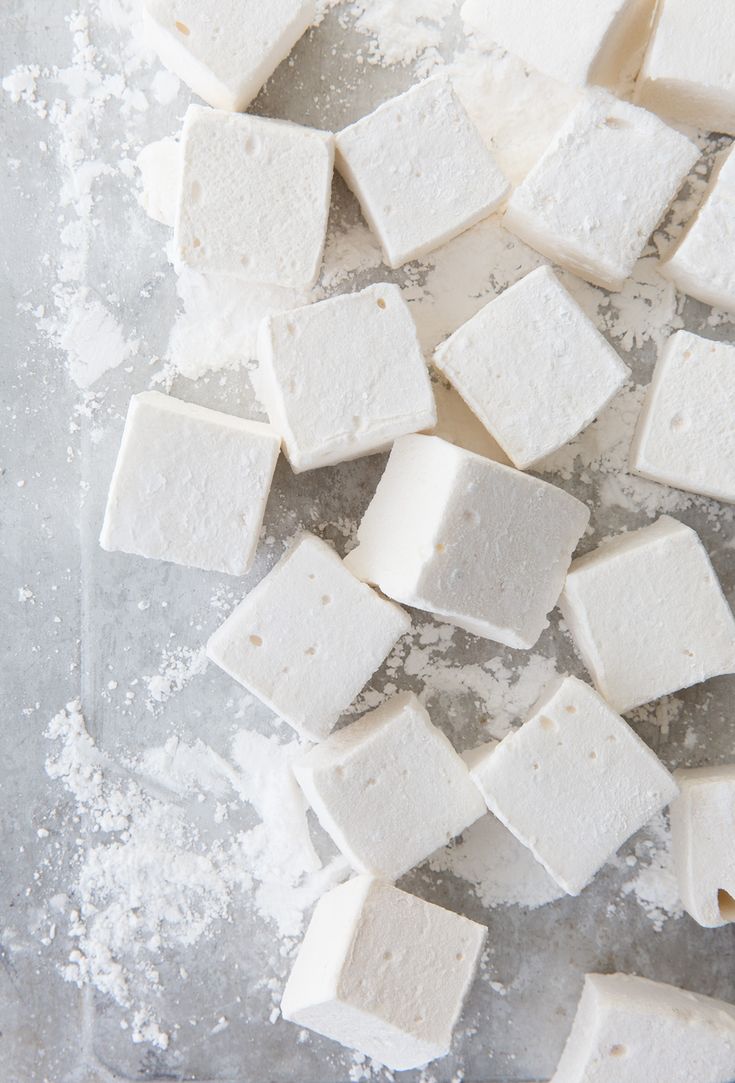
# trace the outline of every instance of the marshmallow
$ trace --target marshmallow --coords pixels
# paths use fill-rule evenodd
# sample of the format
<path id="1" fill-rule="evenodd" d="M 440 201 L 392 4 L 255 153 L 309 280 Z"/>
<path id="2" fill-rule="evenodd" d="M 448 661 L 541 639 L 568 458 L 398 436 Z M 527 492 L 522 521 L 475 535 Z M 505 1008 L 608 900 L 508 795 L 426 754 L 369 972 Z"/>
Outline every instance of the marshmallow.
<path id="1" fill-rule="evenodd" d="M 735 346 L 702 338 L 682 330 L 672 336 L 657 364 L 639 420 L 631 451 L 631 468 L 636 474 L 678 488 L 735 503 Z"/>
<path id="2" fill-rule="evenodd" d="M 436 77 L 425 81 L 378 107 L 374 112 L 341 131 L 336 137 L 337 167 L 358 199 L 366 220 L 379 239 L 388 265 L 395 268 L 436 248 L 492 213 L 508 194 L 508 183 L 446 78 Z"/>
<path id="3" fill-rule="evenodd" d="M 136 163 L 141 175 L 142 190 L 139 196 L 139 203 L 150 217 L 163 224 L 173 228 L 175 223 L 177 200 L 181 174 L 181 155 L 179 141 L 171 137 L 165 137 L 146 146 L 139 152 Z"/>
<path id="4" fill-rule="evenodd" d="M 145 392 L 132 397 L 109 492 L 100 542 L 103 549 L 167 560 L 178 564 L 237 575 L 245 574 L 252 565 L 280 445 L 279 436 L 268 426 L 177 400 L 157 392 Z"/>
<path id="5" fill-rule="evenodd" d="M 705 201 L 670 257 L 660 266 L 661 273 L 675 284 L 679 290 L 707 304 L 719 307 L 730 313 L 735 313 L 735 152 L 728 152 L 713 172 Z"/>
<path id="6" fill-rule="evenodd" d="M 642 978 L 620 974 L 608 975 L 588 974 L 570 1035 L 551 1083 L 730 1083 L 735 1076 L 735 1007 L 722 1001 Z"/>
<path id="7" fill-rule="evenodd" d="M 646 107 L 678 123 L 735 135 L 735 68 L 732 63 L 735 52 L 735 28 L 730 0 L 697 0 L 693 6 L 690 0 L 659 0 L 656 27 L 642 67 L 636 90 L 637 100 Z"/>
<path id="8" fill-rule="evenodd" d="M 559 604 L 581 656 L 599 692 L 620 713 L 721 674 L 735 672 L 735 621 L 705 549 L 695 531 L 666 515 L 652 525 L 618 537 L 572 563 Z"/>
<path id="9" fill-rule="evenodd" d="M 674 862 L 681 899 L 687 912 L 702 926 L 712 928 L 735 922 L 735 765 L 677 770 L 675 777 L 680 788 L 680 795 L 671 808 L 672 843 Z"/>
<path id="10" fill-rule="evenodd" d="M 179 261 L 197 270 L 232 275 L 251 282 L 305 289 L 313 284 L 320 270 L 330 201 L 333 160 L 333 138 L 331 134 L 280 121 L 190 106 L 186 113 L 182 136 L 182 172 L 174 234 L 175 249 Z"/>
<path id="11" fill-rule="evenodd" d="M 433 363 L 446 376 L 517 467 L 525 470 L 573 439 L 594 420 L 623 386 L 629 371 L 548 267 L 539 267 L 488 304 L 437 348 Z"/>
<path id="12" fill-rule="evenodd" d="M 355 579 L 329 545 L 310 534 L 303 534 L 209 639 L 206 654 L 219 666 L 301 734 L 316 742 L 326 737 L 398 640 L 410 627 L 410 619 L 404 611 Z"/>
<path id="13" fill-rule="evenodd" d="M 234 0 L 224 4 L 219 0 L 143 0 L 145 27 L 148 40 L 163 64 L 177 75 L 197 94 L 212 106 L 225 110 L 244 110 L 312 22 L 317 15 L 314 0 Z"/>
<path id="14" fill-rule="evenodd" d="M 437 436 L 450 443 L 508 466 L 512 466 L 510 459 L 454 388 L 441 382 L 436 382 L 433 387 L 437 416 L 436 426 L 425 431 L 425 435 Z"/>
<path id="15" fill-rule="evenodd" d="M 557 602 L 573 551 L 587 525 L 590 513 L 583 504 L 559 488 L 430 436 L 414 435 L 396 440 L 384 473 L 358 530 L 358 547 L 347 555 L 346 564 L 358 577 L 376 585 L 388 596 L 429 612 L 472 633 L 514 647 L 531 648 L 547 624 L 547 615 Z"/>
<path id="16" fill-rule="evenodd" d="M 635 732 L 590 687 L 572 676 L 556 682 L 540 701 L 530 719 L 481 757 L 474 755 L 471 774 L 492 812 L 530 851 L 566 892 L 577 896 L 618 848 L 676 796 L 678 789 L 671 775 Z"/>
<path id="17" fill-rule="evenodd" d="M 445 845 L 485 813 L 485 805 L 462 760 L 443 733 L 436 728 L 414 694 L 406 693 L 396 696 L 292 762 L 294 774 L 323 827 L 356 870 L 388 880 L 395 880 Z"/>
<path id="18" fill-rule="evenodd" d="M 515 54 L 532 67 L 562 81 L 575 85 L 598 84 L 616 90 L 637 74 L 651 30 L 655 0 L 561 0 L 466 0 L 461 9 L 461 16 L 467 30 L 471 31 L 485 46 L 495 44 Z"/>
<path id="19" fill-rule="evenodd" d="M 653 115 L 599 90 L 588 91 L 556 134 L 548 148 L 512 196 L 502 223 L 528 244 L 558 264 L 596 285 L 619 291 L 631 273 L 646 244 L 700 153 L 695 145 Z"/>
<path id="20" fill-rule="evenodd" d="M 449 1052 L 453 1030 L 474 976 L 487 933 L 484 926 L 367 876 L 360 876 L 326 893 L 317 904 L 287 984 L 280 1007 L 284 1017 L 378 1061 L 395 1071 L 419 1067 Z"/>
<path id="21" fill-rule="evenodd" d="M 282 435 L 286 455 L 296 473 L 386 450 L 396 437 L 436 424 L 436 414 L 431 385 L 412 317 L 397 285 L 377 284 L 358 293 L 344 295 L 292 311 L 266 317 L 260 328 L 258 343 L 261 380 L 258 388 L 272 424 Z"/>

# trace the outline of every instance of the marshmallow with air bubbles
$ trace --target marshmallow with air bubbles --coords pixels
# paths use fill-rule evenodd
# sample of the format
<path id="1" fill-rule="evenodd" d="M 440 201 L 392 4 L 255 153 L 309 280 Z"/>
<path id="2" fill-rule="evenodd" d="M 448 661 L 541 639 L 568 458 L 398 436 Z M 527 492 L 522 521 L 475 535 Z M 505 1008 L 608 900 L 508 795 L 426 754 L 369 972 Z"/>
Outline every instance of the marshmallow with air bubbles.
<path id="1" fill-rule="evenodd" d="M 712 928 L 735 922 L 735 764 L 678 770 L 675 775 L 681 793 L 671 808 L 672 843 L 675 869 L 681 898 L 687 912 L 702 926 Z"/>

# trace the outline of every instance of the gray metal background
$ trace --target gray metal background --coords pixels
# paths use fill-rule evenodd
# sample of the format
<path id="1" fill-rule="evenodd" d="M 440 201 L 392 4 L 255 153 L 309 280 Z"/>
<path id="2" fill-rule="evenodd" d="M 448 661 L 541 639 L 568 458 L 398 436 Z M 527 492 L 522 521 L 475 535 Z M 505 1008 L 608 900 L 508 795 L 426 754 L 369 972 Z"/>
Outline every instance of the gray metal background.
<path id="1" fill-rule="evenodd" d="M 334 1045 L 315 1037 L 299 1044 L 296 1027 L 268 1021 L 271 1000 L 259 982 L 269 975 L 274 936 L 239 899 L 231 919 L 186 956 L 187 981 L 177 975 L 181 959 L 161 958 L 161 1017 L 182 1027 L 167 1054 L 132 1044 L 113 1005 L 62 981 L 55 970 L 71 948 L 62 928 L 51 947 L 41 947 L 36 927 L 46 899 L 70 885 L 69 861 L 83 826 L 44 771 L 46 721 L 80 690 L 91 732 L 113 754 L 161 743 L 169 733 L 200 737 L 225 754 L 244 701 L 226 676 L 210 668 L 154 716 L 144 709 L 142 696 L 126 711 L 105 690 L 112 676 L 123 690 L 142 673 L 152 673 L 163 646 L 200 644 L 221 620 L 209 601 L 220 584 L 235 598 L 258 580 L 296 528 L 362 513 L 385 461 L 378 457 L 296 478 L 281 459 L 266 517 L 267 530 L 280 540 L 244 582 L 100 551 L 96 543 L 104 499 L 129 394 L 149 386 L 151 356 L 162 354 L 175 305 L 174 282 L 162 250 L 168 235 L 137 208 L 129 181 L 108 184 L 97 212 L 101 220 L 89 274 L 89 285 L 117 293 L 124 327 L 141 335 L 141 350 L 131 369 L 112 372 L 94 388 L 105 392 L 94 424 L 103 439 L 92 443 L 89 422 L 81 418 L 81 433 L 68 431 L 79 394 L 69 383 L 62 357 L 41 338 L 30 315 L 18 314 L 18 302 L 43 300 L 50 283 L 40 258 L 58 242 L 54 156 L 39 157 L 38 140 L 48 138 L 47 126 L 2 96 L 3 145 L 20 166 L 3 165 L 2 404 L 1 467 L 3 723 L 0 768 L 3 844 L 0 890 L 0 1077 L 8 1083 L 95 1083 L 113 1078 L 218 1080 L 238 1083 L 346 1083 L 352 1061 Z M 621 872 L 609 866 L 580 899 L 565 899 L 530 914 L 514 909 L 485 911 L 465 883 L 418 869 L 404 880 L 405 887 L 489 924 L 488 972 L 471 993 L 456 1045 L 459 1054 L 431 1067 L 430 1077 L 445 1083 L 461 1065 L 468 1083 L 546 1079 L 553 1072 L 587 969 L 632 971 L 735 1001 L 732 927 L 705 932 L 687 918 L 670 922 L 657 934 L 633 897 L 620 899 Z M 253 110 L 335 130 L 412 81 L 411 71 L 354 66 L 353 54 L 366 40 L 342 28 L 334 15 L 297 46 L 294 68 L 283 65 Z M 735 745 L 734 679 L 721 679 L 681 694 L 685 707 L 665 744 L 653 726 L 640 730 L 669 765 L 728 761 Z M 4 75 L 20 62 L 68 63 L 67 0 L 4 0 L 0 67 Z M 702 533 L 730 600 L 735 602 L 735 565 L 731 521 L 704 502 L 679 516 Z M 173 393 L 235 412 L 251 410 L 252 396 L 245 374 L 176 384 Z M 444 698 L 433 704 L 435 718 L 463 748 L 480 733 L 480 719 L 469 700 Z M 141 136 L 153 139 L 176 130 L 188 96 L 183 92 L 168 111 L 158 108 L 141 121 Z M 538 649 L 558 656 L 558 667 L 584 675 L 555 618 Z M 460 634 L 458 657 L 471 663 L 496 655 L 520 665 L 524 656 Z M 618 508 L 597 526 L 601 535 L 649 521 Z M 354 220 L 355 204 L 336 180 L 334 213 Z M 651 374 L 651 351 L 626 357 L 639 381 Z M 702 330 L 708 310 L 688 301 L 687 327 Z M 269 714 L 248 705 L 244 722 L 268 732 Z M 692 760 L 682 741 L 690 722 L 701 737 Z M 594 501 L 599 477 L 584 485 L 563 484 Z M 222 1013 L 230 1017 L 230 1028 L 213 1037 L 207 1032 Z M 336 526 L 325 533 L 343 550 L 345 541 Z M 33 590 L 34 602 L 17 601 L 20 586 Z M 508 987 L 504 998 L 492 991 L 488 977 Z M 52 831 L 51 842 L 35 835 L 40 824 Z M 730 324 L 709 335 L 735 338 Z M 359 280 L 398 277 L 377 271 Z M 202 831 L 224 830 L 202 821 Z"/>

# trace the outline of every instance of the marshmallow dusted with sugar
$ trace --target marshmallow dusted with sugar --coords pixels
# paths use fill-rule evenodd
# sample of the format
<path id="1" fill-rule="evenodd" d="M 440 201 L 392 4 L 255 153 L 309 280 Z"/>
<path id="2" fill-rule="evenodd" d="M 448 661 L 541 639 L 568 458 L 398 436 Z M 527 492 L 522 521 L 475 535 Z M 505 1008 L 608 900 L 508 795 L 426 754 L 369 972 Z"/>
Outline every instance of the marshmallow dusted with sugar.
<path id="1" fill-rule="evenodd" d="M 550 143 L 548 148 L 511 197 L 502 223 L 525 242 L 556 263 L 592 283 L 619 292 L 699 155 L 696 145 L 653 115 L 600 90 L 590 90 L 585 94 Z"/>
<path id="2" fill-rule="evenodd" d="M 629 371 L 548 266 L 536 269 L 484 307 L 436 350 L 433 360 L 518 468 L 525 470 L 577 436 L 603 410 L 624 384 Z"/>
<path id="3" fill-rule="evenodd" d="M 581 656 L 599 692 L 620 713 L 716 676 L 735 672 L 735 620 L 701 540 L 692 528 L 664 515 L 654 524 L 618 537 L 572 563 L 559 604 Z"/>
<path id="4" fill-rule="evenodd" d="M 735 1077 L 735 1007 L 722 1001 L 635 976 L 587 974 L 570 1035 L 551 1083 L 730 1083 Z"/>
<path id="5" fill-rule="evenodd" d="M 303 534 L 211 637 L 207 645 L 208 657 L 306 738 L 316 741 L 324 739 L 389 653 L 398 639 L 410 628 L 410 618 L 400 607 L 380 597 L 377 593 L 355 578 L 329 545 L 310 534 Z"/>
<path id="6" fill-rule="evenodd" d="M 354 294 L 341 295 L 306 307 L 266 317 L 259 330 L 260 393 L 272 423 L 282 436 L 286 455 L 296 473 L 385 450 L 398 437 L 436 424 L 436 413 L 431 384 L 411 313 L 396 285 L 378 284 Z"/>
<path id="7" fill-rule="evenodd" d="M 735 153 L 729 150 L 713 172 L 704 202 L 672 254 L 661 266 L 661 273 L 675 284 L 679 290 L 707 304 L 721 308 L 730 313 L 735 313 Z"/>
<path id="8" fill-rule="evenodd" d="M 636 90 L 637 100 L 646 107 L 677 123 L 735 135 L 735 25 L 731 0 L 663 0 L 659 0 L 656 25 L 642 68 Z"/>
<path id="9" fill-rule="evenodd" d="M 210 105 L 223 110 L 244 110 L 270 76 L 315 19 L 316 7 L 314 0 L 190 0 L 144 0 L 143 5 L 147 38 L 162 62 Z"/>
<path id="10" fill-rule="evenodd" d="M 735 765 L 678 770 L 675 775 L 681 794 L 671 807 L 671 826 L 674 863 L 681 900 L 689 915 L 702 926 L 712 928 L 735 922 Z"/>
<path id="11" fill-rule="evenodd" d="M 547 615 L 557 602 L 573 552 L 589 521 L 589 512 L 583 504 L 559 488 L 434 437 L 417 435 L 396 440 L 381 481 L 358 529 L 358 546 L 346 557 L 346 564 L 358 577 L 378 586 L 388 596 L 429 612 L 472 633 L 513 647 L 532 648 L 548 622 Z"/>
<path id="12" fill-rule="evenodd" d="M 337 167 L 359 200 L 365 218 L 380 241 L 387 264 L 394 268 L 428 253 L 489 215 L 508 195 L 509 185 L 446 78 L 436 77 L 417 84 L 403 94 L 384 103 L 373 112 L 340 132 L 336 137 Z"/>
<path id="13" fill-rule="evenodd" d="M 394 881 L 445 845 L 486 812 L 485 805 L 463 761 L 444 734 L 436 728 L 415 695 L 405 692 L 338 732 L 293 762 L 293 771 L 320 823 L 357 871 Z"/>
<path id="14" fill-rule="evenodd" d="M 282 998 L 281 1009 L 284 1018 L 321 1034 L 374 1059 L 394 1071 L 417 1068 L 450 1052 L 453 1031 L 475 974 L 487 933 L 486 927 L 365 875 L 332 889 L 318 901 Z"/>
<path id="15" fill-rule="evenodd" d="M 227 274 L 250 282 L 305 289 L 315 282 L 321 265 L 330 202 L 334 149 L 332 134 L 277 120 L 190 106 L 185 117 L 181 142 L 182 168 L 174 235 L 176 255 L 181 262 L 201 272 Z"/>
<path id="16" fill-rule="evenodd" d="M 619 847 L 677 795 L 677 784 L 658 758 L 592 688 L 574 677 L 557 681 L 537 706 L 532 717 L 497 745 L 491 744 L 485 757 L 473 752 L 471 773 L 490 809 L 533 854 L 565 891 L 577 896 Z"/>
<path id="17" fill-rule="evenodd" d="M 498 45 L 519 57 L 531 67 L 561 81 L 575 85 L 598 84 L 615 90 L 627 79 L 634 78 L 641 63 L 652 25 L 655 0 L 506 0 L 466 0 L 461 9 L 461 17 L 466 27 L 486 45 Z"/>
<path id="18" fill-rule="evenodd" d="M 156 392 L 145 392 L 132 397 L 108 497 L 100 541 L 102 548 L 235 575 L 245 575 L 253 562 L 281 440 L 271 427 L 178 400 Z"/>
<path id="19" fill-rule="evenodd" d="M 655 481 L 735 504 L 735 345 L 709 340 L 681 330 L 670 338 L 657 364 L 639 419 L 631 451 L 631 468 L 637 474 Z"/>

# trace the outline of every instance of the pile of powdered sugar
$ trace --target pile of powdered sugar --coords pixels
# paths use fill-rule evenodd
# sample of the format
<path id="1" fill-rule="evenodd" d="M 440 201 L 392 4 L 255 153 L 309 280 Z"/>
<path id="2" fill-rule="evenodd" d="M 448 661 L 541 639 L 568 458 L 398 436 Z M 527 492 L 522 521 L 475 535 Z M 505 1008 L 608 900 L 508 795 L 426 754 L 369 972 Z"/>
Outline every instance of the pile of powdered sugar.
<path id="1" fill-rule="evenodd" d="M 226 757 L 202 740 L 187 743 L 174 735 L 125 758 L 112 758 L 89 736 L 79 704 L 73 703 L 50 722 L 47 772 L 70 795 L 83 824 L 65 900 L 47 901 L 58 922 L 60 909 L 74 943 L 63 971 L 66 980 L 92 985 L 120 1005 L 133 1039 L 166 1048 L 170 1035 L 157 1005 L 157 958 L 195 948 L 244 901 L 273 934 L 274 954 L 293 950 L 315 898 L 349 872 L 341 857 L 321 858 L 325 840 L 316 838 L 288 765 L 300 744 L 242 728 L 233 735 Z M 77 386 L 104 397 L 106 375 L 135 359 L 141 343 L 116 290 L 96 277 L 92 262 L 100 206 L 110 185 L 122 191 L 130 228 L 146 229 L 137 204 L 140 182 L 135 165 L 149 109 L 165 109 L 177 100 L 179 81 L 159 69 L 143 44 L 136 0 L 105 0 L 69 17 L 69 64 L 51 71 L 27 63 L 5 77 L 2 88 L 43 126 L 42 155 L 55 156 L 60 245 L 47 266 L 48 281 L 23 310 L 60 351 Z M 412 65 L 416 75 L 443 70 L 452 77 L 463 102 L 513 181 L 522 178 L 573 101 L 576 94 L 498 54 L 491 65 L 473 42 L 462 39 L 447 60 L 441 49 L 444 32 L 457 22 L 454 0 L 321 0 L 320 16 L 336 8 L 338 18 L 364 36 L 370 65 Z M 566 275 L 578 301 L 623 354 L 642 358 L 628 386 L 589 429 L 543 464 L 543 472 L 590 486 L 598 526 L 611 509 L 652 516 L 697 506 L 724 523 L 734 514 L 698 497 L 634 478 L 626 469 L 630 442 L 655 355 L 666 337 L 684 323 L 672 284 L 660 277 L 653 248 L 614 298 Z M 163 313 L 168 325 L 164 364 L 150 375 L 155 384 L 249 366 L 253 359 L 256 328 L 264 314 L 351 289 L 386 273 L 374 237 L 359 217 L 349 214 L 331 223 L 320 282 L 308 295 L 178 271 L 175 308 Z M 501 738 L 522 718 L 557 671 L 552 657 L 530 651 L 520 665 L 500 657 L 458 663 L 458 630 L 425 620 L 388 661 L 388 681 L 402 673 L 447 726 L 460 749 L 482 739 Z M 427 352 L 492 298 L 543 261 L 491 217 L 414 265 L 386 276 L 402 285 Z M 430 862 L 431 869 L 463 879 L 484 906 L 540 907 L 559 898 L 561 891 L 526 850 L 489 814 Z M 656 930 L 681 914 L 672 868 L 668 830 L 662 817 L 641 835 L 619 873 L 621 898 L 636 899 Z M 155 715 L 205 672 L 204 651 L 197 646 L 166 648 L 140 676 L 147 710 Z M 683 227 L 701 195 L 705 175 L 700 169 L 654 240 L 664 249 Z M 678 709 L 675 700 L 661 704 L 650 718 L 664 736 Z M 378 704 L 396 685 L 365 691 L 353 709 L 358 712 Z M 347 521 L 327 524 L 348 538 L 357 524 Z M 367 1078 L 371 1068 L 357 1059 L 352 1078 Z M 232 600 L 212 597 L 212 610 L 227 612 Z M 246 809 L 255 823 L 230 829 Z M 80 411 L 95 412 L 101 404 L 89 396 Z M 220 831 L 202 828 L 201 808 Z M 528 123 L 528 102 L 544 102 Z M 115 42 L 93 31 L 115 31 Z"/>

